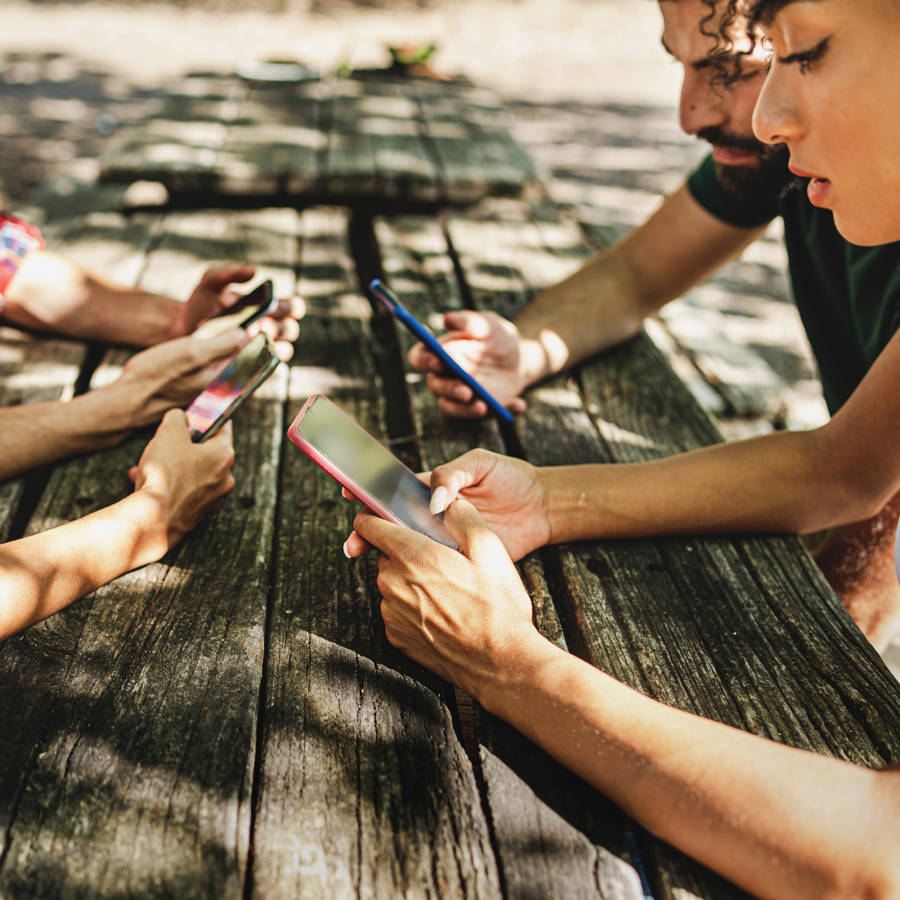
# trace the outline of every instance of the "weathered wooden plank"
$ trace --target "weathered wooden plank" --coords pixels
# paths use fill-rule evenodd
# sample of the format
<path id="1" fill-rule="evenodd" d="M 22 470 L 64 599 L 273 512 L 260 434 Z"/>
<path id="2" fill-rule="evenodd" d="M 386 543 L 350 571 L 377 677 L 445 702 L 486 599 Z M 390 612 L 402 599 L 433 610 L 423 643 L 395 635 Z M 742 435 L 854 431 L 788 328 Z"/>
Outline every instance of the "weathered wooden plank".
<path id="1" fill-rule="evenodd" d="M 870 646 L 863 639 L 796 540 L 780 538 L 673 538 L 653 541 L 611 541 L 559 549 L 561 571 L 575 623 L 588 660 L 636 688 L 666 702 L 782 741 L 876 765 L 898 756 L 898 688 Z M 541 464 L 599 461 L 621 462 L 652 458 L 717 440 L 718 433 L 649 342 L 644 337 L 583 367 L 580 377 L 587 393 L 587 406 L 575 389 L 559 381 L 529 392 L 529 410 L 516 427 L 528 459 Z M 477 305 L 496 306 L 482 274 L 502 272 L 506 285 L 523 285 L 520 301 L 557 278 L 556 267 L 522 273 L 515 244 L 532 245 L 534 239 L 522 238 L 523 224 L 515 221 L 504 239 L 495 225 L 451 219 L 448 228 Z M 721 896 L 696 866 L 689 880 L 666 848 L 651 839 L 650 846 L 667 894 L 693 878 L 691 890 L 702 896 Z M 504 315 L 514 310 L 515 290 L 498 297 Z M 559 441 L 564 427 L 571 439 Z"/>
<path id="2" fill-rule="evenodd" d="M 212 199 L 216 196 L 329 196 L 359 200 L 380 198 L 401 202 L 472 202 L 489 194 L 520 195 L 540 178 L 526 151 L 511 137 L 501 105 L 495 95 L 469 87 L 420 79 L 374 78 L 335 78 L 297 85 L 248 83 L 237 78 L 199 74 L 175 84 L 168 95 L 150 107 L 146 120 L 118 134 L 101 161 L 101 177 L 104 182 L 161 181 L 172 194 L 187 193 Z"/>
<path id="3" fill-rule="evenodd" d="M 233 115 L 228 123 L 228 133 L 214 164 L 218 177 L 216 193 L 226 196 L 242 196 L 281 197 L 302 193 L 314 183 L 325 143 L 322 127 L 325 87 L 317 82 L 298 84 L 265 84 L 252 82 L 244 85 L 234 99 Z"/>
<path id="4" fill-rule="evenodd" d="M 369 196 L 373 194 L 377 185 L 375 155 L 371 136 L 358 128 L 360 109 L 365 97 L 365 82 L 341 78 L 334 83 L 327 115 L 327 147 L 323 167 L 319 174 L 319 186 L 323 192 L 336 196 L 344 196 L 354 193 Z"/>
<path id="5" fill-rule="evenodd" d="M 218 181 L 215 164 L 228 133 L 228 124 L 235 116 L 235 101 L 246 89 L 239 80 L 213 75 L 199 74 L 186 77 L 171 87 L 163 97 L 149 106 L 147 116 L 138 126 L 124 129 L 112 139 L 101 159 L 100 181 L 124 184 L 141 180 L 160 181 L 173 193 L 184 192 L 210 191 Z"/>
<path id="6" fill-rule="evenodd" d="M 0 796 L 0 895 L 14 897 L 100 896 L 113 894 L 243 896 L 250 834 L 250 804 L 272 540 L 287 371 L 281 370 L 236 417 L 236 491 L 165 559 L 121 578 L 0 647 L 0 678 L 19 702 L 1 708 L 0 771 L 4 780 Z M 127 473 L 148 438 L 141 434 L 110 452 L 88 456 L 56 469 L 28 528 L 36 531 L 108 504 L 129 491 Z M 236 214 L 217 239 L 221 247 L 231 241 L 250 261 L 263 260 L 291 272 L 296 239 L 279 212 L 267 225 L 264 212 L 252 216 L 266 240 L 250 241 Z M 186 215 L 172 224 L 184 240 L 178 251 L 150 253 L 142 284 L 192 286 L 195 262 L 189 250 L 191 232 Z M 103 369 L 115 367 L 112 355 Z M 163 236 L 167 247 L 178 240 Z"/>
<path id="7" fill-rule="evenodd" d="M 340 551 L 356 508 L 340 498 L 339 486 L 289 444 L 283 455 L 262 736 L 254 830 L 253 894 L 260 897 L 499 896 L 499 882 L 480 800 L 469 762 L 454 733 L 451 717 L 433 679 L 388 646 L 379 617 L 373 557 L 349 564 Z M 384 400 L 368 325 L 370 306 L 359 294 L 347 246 L 347 221 L 344 213 L 314 210 L 305 212 L 301 287 L 309 305 L 291 374 L 290 409 L 294 413 L 311 392 L 324 391 L 376 434 L 384 434 Z"/>
<path id="8" fill-rule="evenodd" d="M 617 809 L 579 779 L 574 777 L 514 730 L 479 710 L 474 719 L 479 764 L 505 889 L 509 895 L 584 897 L 595 896 L 642 897 L 638 875 L 624 859 L 623 818 Z M 420 216 L 376 221 L 375 230 L 385 275 L 405 306 L 423 321 L 434 320 L 438 311 L 461 307 L 462 303 L 444 231 L 435 221 Z M 504 446 L 495 421 L 470 422 L 442 421 L 435 401 L 417 374 L 407 374 L 413 417 L 423 465 L 427 467 L 457 456 L 476 445 L 502 452 Z M 536 624 L 547 637 L 565 648 L 565 640 L 538 555 L 534 554 L 518 566 L 534 599 Z M 402 327 L 398 334 L 402 360 L 415 339 Z"/>
<path id="9" fill-rule="evenodd" d="M 419 108 L 407 85 L 399 81 L 366 81 L 366 94 L 359 106 L 356 127 L 371 138 L 377 177 L 377 192 L 387 197 L 409 201 L 435 202 L 441 199 L 439 173 L 428 144 L 423 140 L 419 118 Z"/>

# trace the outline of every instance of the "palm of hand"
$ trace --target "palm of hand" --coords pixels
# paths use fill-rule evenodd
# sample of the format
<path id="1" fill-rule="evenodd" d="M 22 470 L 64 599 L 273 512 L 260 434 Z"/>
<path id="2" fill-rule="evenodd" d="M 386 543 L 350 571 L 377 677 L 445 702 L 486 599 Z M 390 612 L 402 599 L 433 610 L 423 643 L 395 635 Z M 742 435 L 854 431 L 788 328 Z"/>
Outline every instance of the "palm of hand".
<path id="1" fill-rule="evenodd" d="M 444 340 L 444 348 L 465 370 L 473 375 L 485 388 L 504 402 L 517 396 L 523 386 L 520 371 L 520 350 L 517 337 L 496 323 L 492 323 L 488 340 L 461 336 Z"/>

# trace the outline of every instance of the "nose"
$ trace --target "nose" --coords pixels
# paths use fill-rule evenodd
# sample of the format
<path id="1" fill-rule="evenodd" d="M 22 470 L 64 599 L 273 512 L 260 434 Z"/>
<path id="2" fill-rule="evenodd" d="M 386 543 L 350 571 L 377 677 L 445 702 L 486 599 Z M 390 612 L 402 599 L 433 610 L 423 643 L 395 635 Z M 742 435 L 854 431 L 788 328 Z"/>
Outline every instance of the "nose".
<path id="1" fill-rule="evenodd" d="M 760 141 L 771 144 L 784 143 L 797 139 L 800 133 L 800 122 L 789 91 L 775 62 L 767 75 L 753 112 L 752 122 L 753 132 Z"/>
<path id="2" fill-rule="evenodd" d="M 696 72 L 686 67 L 683 79 L 679 105 L 679 125 L 686 134 L 693 135 L 705 128 L 723 126 L 727 118 L 722 101 L 728 92 L 718 92 L 711 87 L 708 76 L 705 71 Z"/>

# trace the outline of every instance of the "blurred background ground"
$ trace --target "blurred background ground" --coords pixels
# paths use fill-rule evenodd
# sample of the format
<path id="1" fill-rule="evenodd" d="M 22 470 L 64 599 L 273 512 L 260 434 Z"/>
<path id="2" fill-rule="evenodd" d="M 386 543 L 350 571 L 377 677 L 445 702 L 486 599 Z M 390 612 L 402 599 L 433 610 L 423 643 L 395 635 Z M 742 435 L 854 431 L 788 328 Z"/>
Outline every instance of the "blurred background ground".
<path id="1" fill-rule="evenodd" d="M 140 117 L 144 106 L 180 75 L 191 70 L 233 71 L 244 60 L 296 59 L 324 71 L 388 64 L 387 45 L 438 43 L 432 64 L 440 72 L 463 75 L 495 91 L 507 103 L 514 132 L 544 170 L 552 198 L 579 220 L 589 240 L 600 247 L 643 219 L 703 154 L 703 146 L 679 131 L 676 114 L 681 69 L 661 50 L 658 4 L 652 0 L 455 0 L 451 3 L 348 2 L 344 0 L 262 0 L 252 4 L 206 0 L 189 3 L 5 0 L 0 38 L 0 209 L 29 206 L 42 186 L 56 178 L 89 182 L 97 175 L 97 160 L 111 134 Z M 766 419 L 719 418 L 727 437 L 778 427 L 813 427 L 825 419 L 824 405 L 785 277 L 784 254 L 777 225 L 709 285 L 673 306 L 667 324 L 675 333 L 695 331 L 751 348 L 778 374 L 782 394 Z M 900 646 L 888 656 L 900 672 Z"/>

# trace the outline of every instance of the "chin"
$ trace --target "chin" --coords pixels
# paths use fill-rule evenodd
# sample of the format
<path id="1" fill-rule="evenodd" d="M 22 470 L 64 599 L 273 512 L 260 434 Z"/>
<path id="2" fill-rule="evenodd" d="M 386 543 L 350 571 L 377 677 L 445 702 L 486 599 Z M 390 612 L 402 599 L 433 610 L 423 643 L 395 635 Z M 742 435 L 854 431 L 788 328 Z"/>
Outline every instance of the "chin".
<path id="1" fill-rule="evenodd" d="M 835 210 L 834 215 L 835 226 L 840 234 L 850 243 L 860 246 L 873 246 L 900 241 L 900 215 L 892 221 L 878 221 L 871 218 L 859 215 L 847 215 Z"/>

